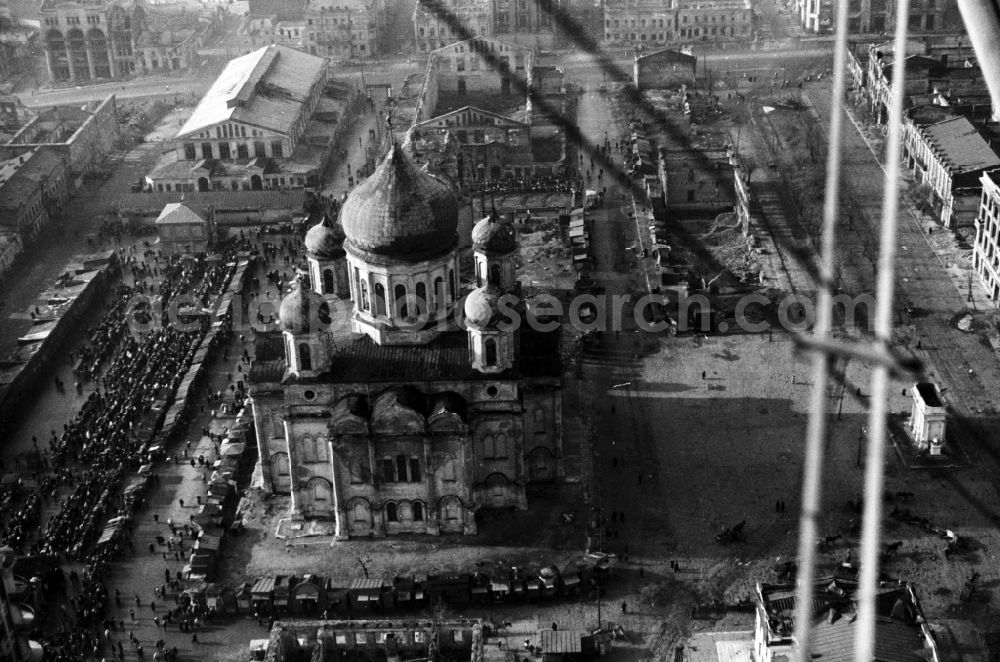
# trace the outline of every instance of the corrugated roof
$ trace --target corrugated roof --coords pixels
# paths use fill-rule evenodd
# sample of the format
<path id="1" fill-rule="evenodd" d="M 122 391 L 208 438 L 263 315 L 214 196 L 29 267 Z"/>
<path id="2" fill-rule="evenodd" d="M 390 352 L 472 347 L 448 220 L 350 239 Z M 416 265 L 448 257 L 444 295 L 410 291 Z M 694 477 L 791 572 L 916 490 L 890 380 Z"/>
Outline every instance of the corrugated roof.
<path id="1" fill-rule="evenodd" d="M 923 641 L 917 628 L 885 617 L 877 617 L 876 622 L 874 659 L 880 662 L 926 662 L 927 657 L 921 653 L 924 651 Z M 826 619 L 814 625 L 811 648 L 813 657 L 828 662 L 851 662 L 854 658 L 854 642 L 858 621 L 854 618 L 844 616 L 832 623 Z"/>
<path id="2" fill-rule="evenodd" d="M 557 630 L 545 629 L 538 631 L 538 637 L 539 645 L 545 654 L 553 654 L 578 653 L 582 652 L 582 638 L 589 633 L 578 630 Z"/>
<path id="3" fill-rule="evenodd" d="M 177 139 L 227 121 L 238 121 L 266 128 L 281 133 L 288 133 L 311 89 L 321 78 L 327 65 L 327 59 L 283 46 L 273 44 L 230 61 L 177 134 Z"/>
<path id="4" fill-rule="evenodd" d="M 669 61 L 686 62 L 693 64 L 697 64 L 697 58 L 690 54 L 672 49 L 663 49 L 658 51 L 641 56 L 637 58 L 640 62 L 657 59 L 666 59 Z"/>
<path id="5" fill-rule="evenodd" d="M 1000 159 L 976 128 L 966 117 L 960 116 L 921 128 L 921 134 L 942 159 L 948 171 L 953 174 L 962 174 L 1000 165 Z"/>
<path id="6" fill-rule="evenodd" d="M 296 190 L 286 192 L 278 190 L 258 191 L 242 191 L 183 192 L 142 192 L 122 194 L 111 206 L 117 211 L 123 213 L 157 214 L 169 203 L 182 201 L 192 206 L 201 207 L 213 206 L 218 211 L 243 211 L 301 209 L 304 199 L 304 192 Z"/>
<path id="7" fill-rule="evenodd" d="M 338 338 L 336 351 L 332 361 L 337 367 L 333 378 L 339 382 L 370 382 L 403 380 L 496 379 L 498 375 L 485 375 L 473 369 L 469 360 L 467 335 L 461 332 L 448 332 L 426 345 L 420 347 L 402 346 L 380 346 L 366 336 L 354 336 L 345 341 Z"/>
<path id="8" fill-rule="evenodd" d="M 384 580 L 368 578 L 356 578 L 353 579 L 349 588 L 353 591 L 380 591 L 387 584 Z"/>

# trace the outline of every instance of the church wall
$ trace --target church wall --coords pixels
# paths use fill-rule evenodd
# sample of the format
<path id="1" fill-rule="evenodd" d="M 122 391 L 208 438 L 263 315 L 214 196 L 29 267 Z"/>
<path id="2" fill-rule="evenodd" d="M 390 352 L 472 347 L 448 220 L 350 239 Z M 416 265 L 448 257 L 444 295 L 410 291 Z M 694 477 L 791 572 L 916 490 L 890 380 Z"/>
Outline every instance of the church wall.
<path id="1" fill-rule="evenodd" d="M 289 494 L 290 478 L 287 449 L 283 423 L 284 417 L 280 410 L 283 401 L 280 396 L 254 395 L 253 404 L 259 456 L 262 469 L 264 487 L 269 491 L 280 494 Z"/>
<path id="2" fill-rule="evenodd" d="M 531 482 L 549 482 L 565 476 L 562 469 L 561 411 L 561 395 L 558 390 L 547 388 L 525 388 L 522 392 L 524 404 L 523 422 L 524 430 L 524 452 L 526 477 Z"/>
<path id="3" fill-rule="evenodd" d="M 286 438 L 283 440 L 290 464 L 290 482 L 289 491 L 292 496 L 294 513 L 310 517 L 333 517 L 333 500 L 331 475 L 327 443 L 328 427 L 328 418 L 303 418 L 294 414 L 285 418 Z"/>
<path id="4" fill-rule="evenodd" d="M 525 485 L 530 481 L 556 480 L 561 477 L 561 440 L 558 390 L 507 379 L 409 383 L 427 395 L 452 391 L 466 400 L 466 419 L 447 413 L 437 413 L 429 420 L 395 401 L 386 401 L 375 407 L 376 396 L 394 384 L 338 383 L 298 383 L 275 388 L 275 393 L 255 393 L 253 402 L 266 487 L 269 482 L 274 492 L 288 494 L 294 477 L 293 506 L 297 515 L 338 520 L 339 538 L 416 533 L 476 533 L 474 507 L 527 508 Z M 341 398 L 351 394 L 363 394 L 376 412 L 360 416 L 343 409 L 334 410 Z M 405 476 L 400 480 L 400 455 Z"/>
<path id="5" fill-rule="evenodd" d="M 474 422 L 474 449 L 476 460 L 473 478 L 477 503 L 490 508 L 527 508 L 524 491 L 521 433 L 517 412 L 494 412 L 479 415 Z"/>

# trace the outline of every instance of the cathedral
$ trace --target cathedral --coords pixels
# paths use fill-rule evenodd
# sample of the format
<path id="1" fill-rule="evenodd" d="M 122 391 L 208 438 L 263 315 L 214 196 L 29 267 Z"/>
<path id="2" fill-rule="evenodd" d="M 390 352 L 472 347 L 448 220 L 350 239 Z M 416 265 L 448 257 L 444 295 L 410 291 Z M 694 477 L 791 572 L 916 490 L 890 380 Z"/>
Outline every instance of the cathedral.
<path id="1" fill-rule="evenodd" d="M 562 447 L 560 333 L 508 323 L 518 311 L 520 290 L 515 271 L 516 235 L 513 225 L 494 215 L 476 222 L 471 237 L 475 288 L 466 294 L 460 272 L 457 200 L 449 184 L 415 165 L 404 148 L 393 144 L 372 175 L 350 192 L 336 222 L 326 219 L 310 229 L 305 238 L 309 270 L 279 305 L 279 332 L 258 334 L 249 379 L 264 489 L 291 497 L 292 517 L 333 520 L 337 539 L 405 533 L 476 533 L 476 512 L 481 508 L 527 509 L 527 484 L 559 481 L 565 478 Z"/>

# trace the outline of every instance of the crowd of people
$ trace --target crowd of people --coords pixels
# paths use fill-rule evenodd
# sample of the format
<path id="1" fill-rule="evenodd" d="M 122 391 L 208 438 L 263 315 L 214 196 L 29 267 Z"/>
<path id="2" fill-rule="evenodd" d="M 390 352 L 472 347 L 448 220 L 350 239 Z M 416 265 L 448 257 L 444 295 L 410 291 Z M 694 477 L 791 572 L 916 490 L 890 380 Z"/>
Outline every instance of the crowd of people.
<path id="1" fill-rule="evenodd" d="M 510 176 L 497 179 L 487 179 L 479 181 L 469 181 L 464 183 L 462 187 L 466 193 L 533 193 L 570 192 L 574 185 L 574 180 L 568 177 L 556 176 L 544 176 L 516 177 Z"/>
<path id="2" fill-rule="evenodd" d="M 215 261 L 169 258 L 147 251 L 120 248 L 116 251 L 133 285 L 122 285 L 113 292 L 98 324 L 88 332 L 86 346 L 78 351 L 77 378 L 96 384 L 70 422 L 58 433 L 53 429 L 46 450 L 40 449 L 37 437 L 30 455 L 37 489 L 20 491 L 9 505 L 7 517 L 0 519 L 0 545 L 8 545 L 20 554 L 38 554 L 55 562 L 82 561 L 86 569 L 74 584 L 76 588 L 61 627 L 41 635 L 48 661 L 79 662 L 93 658 L 107 643 L 113 657 L 123 657 L 120 639 L 117 650 L 100 635 L 109 597 L 105 582 L 110 560 L 118 548 L 94 545 L 109 518 L 121 517 L 128 532 L 136 495 L 122 488 L 146 458 L 144 454 L 164 409 L 153 404 L 167 402 L 179 385 L 207 327 L 207 321 L 194 330 L 177 329 L 166 316 L 151 328 L 137 332 L 127 324 L 132 298 L 141 293 L 157 299 L 165 312 L 177 295 L 188 295 L 207 307 L 227 285 L 234 269 L 230 253 Z M 56 510 L 43 525 L 44 508 Z M 169 651 L 157 650 L 164 659 Z"/>
<path id="3" fill-rule="evenodd" d="M 70 359 L 78 361 L 75 372 L 78 377 L 84 380 L 90 380 L 99 370 L 101 365 L 108 360 L 127 332 L 126 315 L 130 299 L 138 290 L 126 285 L 122 285 L 117 288 L 100 321 L 96 326 L 88 330 L 88 342 L 79 349 L 76 354 L 70 353 Z"/>

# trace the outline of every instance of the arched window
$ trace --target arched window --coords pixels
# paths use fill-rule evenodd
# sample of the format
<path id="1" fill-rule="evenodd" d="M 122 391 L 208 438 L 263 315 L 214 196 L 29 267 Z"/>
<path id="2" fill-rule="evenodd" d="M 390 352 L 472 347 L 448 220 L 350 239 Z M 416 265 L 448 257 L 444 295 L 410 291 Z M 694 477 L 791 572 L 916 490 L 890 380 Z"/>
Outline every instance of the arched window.
<path id="1" fill-rule="evenodd" d="M 350 475 L 350 480 L 352 484 L 357 484 L 368 483 L 370 480 L 370 473 L 364 461 L 358 459 L 354 459 L 349 463 Z"/>
<path id="2" fill-rule="evenodd" d="M 331 293 L 335 290 L 334 281 L 334 275 L 332 269 L 327 269 L 323 271 L 323 292 L 327 294 Z"/>
<path id="3" fill-rule="evenodd" d="M 277 476 L 282 477 L 290 476 L 290 463 L 287 454 L 283 453 L 279 453 L 272 456 L 272 466 L 274 469 Z"/>
<path id="4" fill-rule="evenodd" d="M 387 521 L 392 522 L 397 522 L 398 520 L 397 504 L 393 502 L 386 503 L 386 517 Z"/>
<path id="5" fill-rule="evenodd" d="M 421 482 L 420 462 L 418 456 L 410 456 L 409 463 L 410 475 L 409 473 L 410 482 Z"/>
<path id="6" fill-rule="evenodd" d="M 314 502 L 323 503 L 329 502 L 331 497 L 331 485 L 324 479 L 320 479 L 311 480 L 312 494 L 312 498 Z"/>
<path id="7" fill-rule="evenodd" d="M 456 461 L 454 457 L 450 455 L 446 455 L 441 458 L 440 471 L 441 481 L 454 482 L 456 479 Z"/>
<path id="8" fill-rule="evenodd" d="M 367 311 L 370 310 L 369 300 L 368 285 L 366 281 L 363 279 L 360 283 L 360 289 L 361 299 L 360 303 L 362 309 Z"/>
<path id="9" fill-rule="evenodd" d="M 315 448 L 314 439 L 310 436 L 305 436 L 299 440 L 298 445 L 301 455 L 300 460 L 307 463 L 316 461 L 315 454 Z"/>
<path id="10" fill-rule="evenodd" d="M 490 284 L 497 285 L 497 286 L 501 283 L 502 277 L 502 272 L 500 264 L 493 264 L 490 268 Z"/>
<path id="11" fill-rule="evenodd" d="M 384 286 L 380 283 L 376 283 L 374 288 L 375 296 L 375 315 L 380 316 L 386 316 L 386 295 Z"/>
<path id="12" fill-rule="evenodd" d="M 418 312 L 425 312 L 431 309 L 430 303 L 427 299 L 427 289 L 425 283 L 421 281 L 416 284 L 416 299 L 417 297 L 416 305 L 418 308 Z"/>
<path id="13" fill-rule="evenodd" d="M 299 358 L 300 370 L 306 371 L 308 370 L 312 370 L 311 359 L 311 353 L 308 344 L 304 343 L 299 343 Z"/>
<path id="14" fill-rule="evenodd" d="M 409 503 L 405 501 L 403 501 L 398 504 L 397 510 L 397 514 L 400 521 L 405 522 L 410 522 L 413 518 L 412 513 L 412 509 Z"/>
<path id="15" fill-rule="evenodd" d="M 397 284 L 394 288 L 393 317 L 399 319 L 404 319 L 408 318 L 406 300 L 407 295 L 405 286 L 401 284 Z"/>
<path id="16" fill-rule="evenodd" d="M 489 366 L 493 366 L 497 365 L 498 359 L 497 343 L 495 339 L 491 338 L 487 338 L 484 342 L 485 365 Z"/>
<path id="17" fill-rule="evenodd" d="M 477 286 L 482 286 L 485 275 L 485 266 L 483 262 L 477 262 L 476 267 L 476 278 Z"/>
<path id="18" fill-rule="evenodd" d="M 492 434 L 488 433 L 482 436 L 482 449 L 483 457 L 488 459 L 493 458 L 494 444 L 494 438 Z"/>
<path id="19" fill-rule="evenodd" d="M 504 497 L 508 486 L 508 479 L 502 474 L 492 474 L 487 480 L 487 486 L 491 497 L 498 498 Z"/>
<path id="20" fill-rule="evenodd" d="M 381 466 L 382 480 L 386 483 L 391 483 L 396 482 L 393 459 L 386 457 L 382 459 Z"/>
<path id="21" fill-rule="evenodd" d="M 454 301 L 456 297 L 456 293 L 458 288 L 457 283 L 457 279 L 456 274 L 454 269 L 450 269 L 449 288 L 450 299 Z"/>
<path id="22" fill-rule="evenodd" d="M 370 521 L 369 510 L 366 502 L 359 500 L 354 503 L 352 511 L 353 520 L 357 522 L 366 522 Z"/>
<path id="23" fill-rule="evenodd" d="M 412 517 L 413 521 L 423 521 L 424 518 L 423 515 L 424 508 L 422 503 L 418 501 L 414 501 L 412 505 Z"/>
<path id="24" fill-rule="evenodd" d="M 456 500 L 450 499 L 445 503 L 444 510 L 444 515 L 446 520 L 456 520 L 460 519 L 460 510 L 459 505 Z"/>
<path id="25" fill-rule="evenodd" d="M 507 458 L 507 436 L 503 433 L 497 433 L 494 438 L 494 446 L 493 457 L 498 458 Z"/>
<path id="26" fill-rule="evenodd" d="M 397 455 L 395 460 L 396 464 L 396 474 L 399 482 L 407 482 L 407 458 L 403 455 Z"/>
<path id="27" fill-rule="evenodd" d="M 546 433 L 546 420 L 545 411 L 540 406 L 534 409 L 533 413 L 534 431 L 537 433 Z"/>

